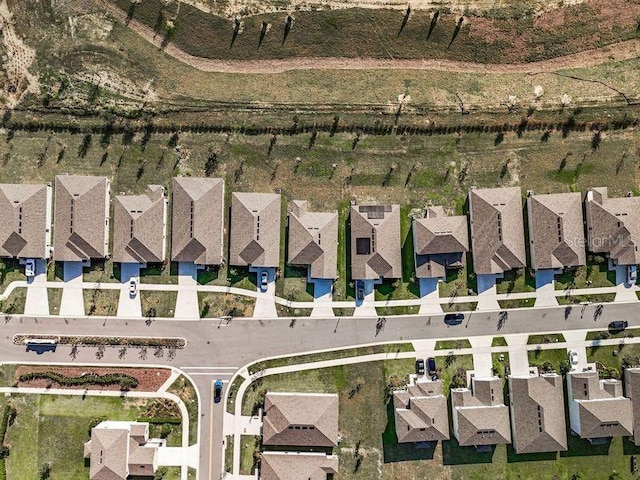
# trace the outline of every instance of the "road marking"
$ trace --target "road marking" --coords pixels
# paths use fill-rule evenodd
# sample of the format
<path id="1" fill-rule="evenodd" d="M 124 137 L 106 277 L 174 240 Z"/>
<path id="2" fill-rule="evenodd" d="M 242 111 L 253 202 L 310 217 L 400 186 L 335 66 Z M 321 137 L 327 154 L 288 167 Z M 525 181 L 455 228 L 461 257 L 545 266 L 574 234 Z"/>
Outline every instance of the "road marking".
<path id="1" fill-rule="evenodd" d="M 226 376 L 231 377 L 232 375 L 233 374 L 218 373 L 194 372 L 195 373 L 190 373 L 191 376 L 199 376 L 197 375 L 204 376 Z M 225 383 L 229 381 L 228 380 L 224 380 Z"/>
<path id="2" fill-rule="evenodd" d="M 180 367 L 181 369 L 186 370 L 194 370 L 198 369 L 205 370 L 237 370 L 241 367 L 207 367 L 191 366 L 187 366 L 185 367 Z"/>

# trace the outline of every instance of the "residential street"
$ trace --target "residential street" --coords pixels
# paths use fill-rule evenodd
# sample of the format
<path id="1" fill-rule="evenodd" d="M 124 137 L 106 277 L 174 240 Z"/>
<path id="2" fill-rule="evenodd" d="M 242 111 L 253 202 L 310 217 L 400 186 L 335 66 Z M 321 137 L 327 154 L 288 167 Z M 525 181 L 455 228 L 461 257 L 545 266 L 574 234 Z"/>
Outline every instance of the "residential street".
<path id="1" fill-rule="evenodd" d="M 460 326 L 448 327 L 443 322 L 443 314 L 388 317 L 382 329 L 376 327 L 378 317 L 298 318 L 293 328 L 288 318 L 262 320 L 258 319 L 235 319 L 230 322 L 222 321 L 156 320 L 149 322 L 142 319 L 112 318 L 83 318 L 7 316 L 1 327 L 0 360 L 18 362 L 32 361 L 53 363 L 62 362 L 112 364 L 167 364 L 184 369 L 192 376 L 199 391 L 201 404 L 200 461 L 200 479 L 218 479 L 222 464 L 222 415 L 224 410 L 222 402 L 211 407 L 211 382 L 217 378 L 228 380 L 237 368 L 261 358 L 373 343 L 398 342 L 429 338 L 464 338 L 497 334 L 553 332 L 580 329 L 604 329 L 610 321 L 624 319 L 629 321 L 630 326 L 640 326 L 640 319 L 635 314 L 637 302 L 605 304 L 597 316 L 598 305 L 579 306 L 520 309 L 501 314 L 497 311 L 466 314 L 465 320 Z M 106 349 L 102 358 L 97 359 L 95 348 L 80 348 L 76 356 L 71 357 L 72 347 L 61 346 L 53 353 L 38 355 L 12 343 L 13 336 L 18 333 L 51 334 L 184 337 L 187 341 L 187 347 L 174 353 L 151 349 L 147 351 L 131 348 L 123 358 L 119 358 L 117 348 Z"/>

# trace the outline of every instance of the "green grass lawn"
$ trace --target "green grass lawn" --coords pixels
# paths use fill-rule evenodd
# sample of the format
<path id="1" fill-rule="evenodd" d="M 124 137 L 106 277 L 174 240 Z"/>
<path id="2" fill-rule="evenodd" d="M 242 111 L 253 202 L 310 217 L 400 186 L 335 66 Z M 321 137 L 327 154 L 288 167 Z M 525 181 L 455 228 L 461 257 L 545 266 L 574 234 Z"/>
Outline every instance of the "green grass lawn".
<path id="1" fill-rule="evenodd" d="M 623 370 L 622 365 L 623 361 L 626 357 L 632 360 L 631 364 L 640 364 L 637 357 L 640 357 L 640 344 L 621 344 L 615 345 L 599 346 L 587 347 L 587 360 L 590 362 L 599 362 L 608 367 L 614 367 L 621 375 Z"/>
<path id="2" fill-rule="evenodd" d="M 436 341 L 435 350 L 451 350 L 465 348 L 471 348 L 471 344 L 470 344 L 469 340 L 464 339 L 462 340 L 442 340 Z"/>
<path id="3" fill-rule="evenodd" d="M 557 300 L 560 305 L 574 305 L 579 304 L 584 302 L 597 303 L 606 303 L 613 302 L 615 298 L 614 292 L 609 294 L 601 294 L 583 295 L 561 296 L 557 297 Z"/>
<path id="4" fill-rule="evenodd" d="M 456 270 L 448 270 L 447 273 L 446 278 L 438 283 L 439 293 L 440 297 L 447 298 L 449 297 L 466 296 L 470 294 L 475 295 L 475 280 L 471 283 L 468 276 L 473 274 L 470 270 L 471 266 L 468 261 L 463 268 Z M 468 292 L 470 288 L 472 291 Z"/>
<path id="5" fill-rule="evenodd" d="M 62 292 L 63 290 L 60 288 L 47 288 L 48 303 L 49 305 L 49 311 L 51 315 L 55 315 L 59 314 L 60 304 L 61 304 Z"/>
<path id="6" fill-rule="evenodd" d="M 9 314 L 20 314 L 24 313 L 26 301 L 27 288 L 21 287 L 13 290 L 12 292 L 4 302 L 1 302 L 2 312 Z"/>
<path id="7" fill-rule="evenodd" d="M 26 281 L 26 277 L 24 273 L 24 266 L 20 265 L 18 259 L 2 258 L 0 261 L 0 292 L 3 292 L 10 283 L 14 281 Z"/>
<path id="8" fill-rule="evenodd" d="M 198 439 L 198 399 L 196 391 L 191 382 L 185 377 L 180 375 L 169 388 L 167 392 L 175 394 L 185 403 L 188 412 L 189 420 L 189 445 L 192 445 L 196 443 Z"/>
<path id="9" fill-rule="evenodd" d="M 240 447 L 241 451 L 240 458 L 240 475 L 253 475 L 255 470 L 256 464 L 255 455 L 256 451 L 259 451 L 261 437 L 257 436 L 242 435 Z"/>
<path id="10" fill-rule="evenodd" d="M 198 292 L 198 298 L 201 318 L 216 318 L 224 316 L 252 317 L 256 299 L 250 297 L 219 293 L 202 292 Z"/>
<path id="11" fill-rule="evenodd" d="M 535 306 L 535 298 L 528 298 L 526 299 L 502 300 L 498 300 L 498 305 L 499 303 L 500 308 L 504 309 L 525 308 L 529 308 Z"/>
<path id="12" fill-rule="evenodd" d="M 8 429 L 7 440 L 11 445 L 11 454 L 7 459 L 7 478 L 14 480 L 32 480 L 38 478 L 38 469 L 47 462 L 51 465 L 51 478 L 63 480 L 76 480 L 88 477 L 88 469 L 84 466 L 83 455 L 83 445 L 89 438 L 89 424 L 93 419 L 105 417 L 111 420 L 135 420 L 143 410 L 143 402 L 137 400 L 127 400 L 116 397 L 87 397 L 83 400 L 80 396 L 15 395 L 8 399 L 18 411 L 15 423 Z"/>
<path id="13" fill-rule="evenodd" d="M 549 361 L 554 367 L 556 373 L 560 374 L 561 370 L 561 365 L 563 362 L 567 362 L 568 354 L 567 349 L 554 349 L 548 350 L 537 349 L 528 351 L 528 359 L 530 365 L 541 365 Z"/>
<path id="14" fill-rule="evenodd" d="M 104 283 L 120 283 L 120 264 L 114 263 L 112 259 L 106 259 L 104 260 L 92 260 L 90 267 L 83 268 L 83 281 L 87 282 Z"/>
<path id="15" fill-rule="evenodd" d="M 529 335 L 527 344 L 531 345 L 540 344 L 554 343 L 559 342 L 565 342 L 565 338 L 564 338 L 563 334 L 557 333 L 559 334 L 555 334 L 546 334 L 542 335 L 538 334 L 534 335 Z"/>
<path id="16" fill-rule="evenodd" d="M 614 338 L 632 338 L 636 336 L 640 335 L 640 328 L 630 328 L 620 331 L 608 331 L 610 330 L 592 331 L 588 332 L 586 336 L 586 340 L 592 340 Z"/>
<path id="17" fill-rule="evenodd" d="M 225 442 L 225 461 L 224 466 L 225 472 L 231 472 L 233 468 L 233 453 L 234 449 L 233 440 L 234 437 L 231 435 L 227 435 Z"/>
<path id="18" fill-rule="evenodd" d="M 590 288 L 615 286 L 615 271 L 609 271 L 607 262 L 602 257 L 589 255 L 586 266 L 582 266 L 574 268 L 565 269 L 563 273 L 555 277 L 555 286 L 556 290 L 561 290 L 581 288 Z"/>
<path id="19" fill-rule="evenodd" d="M 92 289 L 93 290 L 83 289 L 83 293 L 85 313 L 90 316 L 116 316 L 117 314 L 120 290 Z"/>
<path id="20" fill-rule="evenodd" d="M 496 281 L 496 290 L 498 294 L 506 293 L 529 292 L 535 292 L 535 278 L 531 276 L 528 269 L 519 269 L 517 270 L 512 270 L 505 272 L 503 278 Z"/>
<path id="21" fill-rule="evenodd" d="M 161 264 L 151 265 L 146 268 L 142 268 L 140 271 L 140 283 L 161 284 L 178 284 L 178 279 L 177 275 L 178 271 L 178 263 L 170 262 L 166 264 Z"/>
<path id="22" fill-rule="evenodd" d="M 477 302 L 460 302 L 462 303 L 440 304 L 444 312 L 463 312 L 474 311 L 477 306 Z"/>
<path id="23" fill-rule="evenodd" d="M 494 337 L 492 341 L 492 347 L 500 347 L 507 346 L 507 343 L 504 337 Z"/>
<path id="24" fill-rule="evenodd" d="M 139 292 L 142 309 L 142 314 L 145 316 L 167 318 L 172 318 L 174 315 L 178 292 L 174 291 L 141 291 Z"/>
<path id="25" fill-rule="evenodd" d="M 307 283 L 307 268 L 297 268 L 286 265 L 284 271 L 284 275 L 281 275 L 276 281 L 276 295 L 291 301 L 313 301 L 313 283 Z"/>

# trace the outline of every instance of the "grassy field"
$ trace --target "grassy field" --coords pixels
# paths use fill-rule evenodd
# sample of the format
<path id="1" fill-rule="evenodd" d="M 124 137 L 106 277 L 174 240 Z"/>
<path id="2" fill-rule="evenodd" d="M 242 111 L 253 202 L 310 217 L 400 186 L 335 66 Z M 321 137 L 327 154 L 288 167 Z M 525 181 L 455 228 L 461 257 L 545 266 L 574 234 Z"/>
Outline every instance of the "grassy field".
<path id="1" fill-rule="evenodd" d="M 563 334 L 551 334 L 539 335 L 529 335 L 527 344 L 531 345 L 552 343 L 559 342 L 564 342 L 565 340 Z"/>
<path id="2" fill-rule="evenodd" d="M 531 292 L 535 291 L 535 278 L 531 276 L 528 269 L 519 269 L 505 272 L 503 278 L 496 281 L 496 290 L 498 294 L 506 293 L 527 292 Z"/>
<path id="3" fill-rule="evenodd" d="M 32 480 L 39 477 L 38 472 L 44 463 L 51 464 L 51 478 L 66 480 L 74 480 L 88 477 L 88 472 L 83 461 L 83 445 L 89 438 L 89 424 L 93 419 L 105 417 L 111 420 L 135 420 L 144 409 L 145 401 L 133 400 L 126 400 L 116 397 L 100 398 L 94 397 L 48 396 L 32 396 L 14 395 L 9 400 L 18 412 L 15 423 L 8 429 L 7 440 L 11 445 L 11 454 L 7 459 L 7 478 L 14 480 Z"/>
<path id="4" fill-rule="evenodd" d="M 20 314 L 24 313 L 25 306 L 26 300 L 27 288 L 21 287 L 13 290 L 11 294 L 7 298 L 7 299 L 0 303 L 2 307 L 2 312 L 9 314 Z"/>
<path id="5" fill-rule="evenodd" d="M 464 348 L 471 348 L 471 344 L 470 344 L 469 340 L 441 340 L 436 342 L 435 349 L 438 350 L 452 350 Z"/>
<path id="6" fill-rule="evenodd" d="M 442 58 L 478 62 L 513 63 L 540 60 L 608 44 L 637 36 L 634 14 L 640 14 L 640 7 L 619 1 L 606 3 L 596 0 L 587 5 L 579 5 L 533 17 L 493 19 L 468 15 L 464 24 L 458 25 L 459 14 L 441 12 L 434 24 L 430 14 L 423 12 L 414 13 L 402 29 L 404 12 L 396 10 L 354 8 L 346 10 L 300 11 L 295 13 L 295 20 L 287 36 L 285 32 L 285 17 L 282 13 L 259 15 L 243 18 L 243 29 L 234 39 L 232 21 L 208 14 L 182 3 L 178 10 L 175 3 L 149 0 L 135 6 L 132 18 L 155 28 L 160 35 L 167 35 L 166 19 L 172 19 L 175 27 L 167 37 L 181 49 L 195 56 L 211 58 L 252 60 L 274 58 L 305 57 L 422 58 Z M 259 45 L 262 21 L 273 26 Z M 612 22 L 612 10 L 625 13 L 626 21 Z M 126 11 L 132 6 L 129 0 L 111 0 Z M 514 32 L 519 34 L 514 41 Z"/>
<path id="7" fill-rule="evenodd" d="M 185 403 L 188 412 L 189 420 L 189 445 L 192 445 L 197 442 L 198 428 L 198 400 L 197 393 L 191 382 L 185 377 L 181 375 L 175 381 L 169 388 L 167 392 L 175 394 Z"/>
<path id="8" fill-rule="evenodd" d="M 168 318 L 174 317 L 174 314 L 178 292 L 172 291 L 165 291 L 161 292 L 157 291 L 139 291 L 142 308 L 142 312 L 144 316 Z"/>
<path id="9" fill-rule="evenodd" d="M 587 360 L 590 362 L 598 362 L 605 366 L 615 368 L 621 375 L 623 370 L 622 367 L 623 361 L 625 357 L 631 359 L 631 364 L 634 365 L 639 363 L 637 359 L 640 355 L 640 345 L 636 344 L 625 344 L 622 339 L 619 345 L 605 346 L 595 346 L 587 348 Z"/>
<path id="10" fill-rule="evenodd" d="M 93 290 L 83 289 L 84 307 L 86 315 L 99 316 L 116 316 L 117 314 L 120 290 L 115 290 L 95 289 Z"/>
<path id="11" fill-rule="evenodd" d="M 221 294 L 215 293 L 199 292 L 198 295 L 201 318 L 216 318 L 229 315 L 248 317 L 252 316 L 255 304 L 255 299 L 243 296 L 236 296 L 229 294 Z"/>
<path id="12" fill-rule="evenodd" d="M 567 362 L 568 354 L 567 349 L 557 349 L 547 350 L 538 349 L 528 351 L 528 359 L 530 365 L 541 365 L 549 361 L 553 366 L 556 373 L 560 374 L 561 370 L 561 364 Z"/>
<path id="13" fill-rule="evenodd" d="M 255 458 L 256 451 L 259 451 L 261 441 L 261 437 L 257 436 L 242 435 L 240 446 L 241 450 L 240 461 L 240 475 L 253 475 L 256 467 L 256 456 Z"/>
<path id="14" fill-rule="evenodd" d="M 555 286 L 556 290 L 562 290 L 579 288 L 598 287 L 608 287 L 616 285 L 615 276 L 615 271 L 609 271 L 606 260 L 602 257 L 589 255 L 588 264 L 574 269 L 565 269 L 563 274 L 556 276 L 555 281 Z"/>

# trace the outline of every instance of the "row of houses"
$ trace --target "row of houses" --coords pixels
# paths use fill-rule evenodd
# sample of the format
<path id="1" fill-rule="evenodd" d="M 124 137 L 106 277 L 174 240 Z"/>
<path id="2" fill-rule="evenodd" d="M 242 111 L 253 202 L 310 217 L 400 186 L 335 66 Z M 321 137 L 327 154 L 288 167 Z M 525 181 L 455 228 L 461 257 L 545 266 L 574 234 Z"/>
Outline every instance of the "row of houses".
<path id="1" fill-rule="evenodd" d="M 147 264 L 167 261 L 167 199 L 164 187 L 151 184 L 144 195 L 115 195 L 113 209 L 113 245 L 110 253 L 110 185 L 107 177 L 59 175 L 55 179 L 55 196 L 50 185 L 26 185 L 0 184 L 0 256 L 18 258 L 49 258 L 51 254 L 56 261 L 87 261 L 111 256 L 115 262 Z M 471 244 L 474 271 L 478 274 L 498 274 L 527 265 L 522 197 L 519 187 L 486 189 L 472 189 L 469 193 L 469 216 L 448 216 L 440 206 L 426 208 L 424 218 L 414 218 L 413 231 L 416 277 L 421 278 L 439 278 L 445 276 L 447 269 L 462 267 Z M 605 187 L 588 191 L 583 214 L 581 193 L 565 193 L 527 196 L 527 208 L 531 266 L 534 270 L 573 267 L 586 264 L 586 246 L 591 252 L 607 254 L 615 265 L 640 264 L 637 242 L 640 237 L 640 197 L 609 198 Z M 217 178 L 176 177 L 172 182 L 171 261 L 210 265 L 224 264 L 224 180 Z M 400 205 L 352 205 L 350 213 L 351 253 L 351 277 L 360 280 L 396 279 L 402 277 L 400 218 Z M 279 267 L 282 199 L 279 194 L 234 192 L 231 198 L 229 265 L 255 267 Z M 288 219 L 288 263 L 308 267 L 310 278 L 333 279 L 337 278 L 338 212 L 311 212 L 307 201 L 292 201 Z"/>
<path id="2" fill-rule="evenodd" d="M 469 388 L 452 388 L 450 407 L 453 433 L 460 446 L 473 446 L 480 450 L 499 444 L 512 444 L 516 454 L 522 454 L 564 451 L 568 450 L 565 405 L 562 377 L 555 373 L 538 374 L 534 367 L 527 376 L 509 376 L 508 381 L 508 405 L 505 405 L 502 380 L 498 377 L 470 379 Z M 624 396 L 622 382 L 614 379 L 599 379 L 597 371 L 570 371 L 566 376 L 569 426 L 572 433 L 595 444 L 604 442 L 613 437 L 628 437 L 636 446 L 640 445 L 640 368 L 627 368 L 624 373 Z M 442 381 L 423 377 L 412 381 L 406 389 L 393 391 L 396 433 L 399 442 L 427 442 L 451 439 L 447 399 L 443 394 Z"/>

